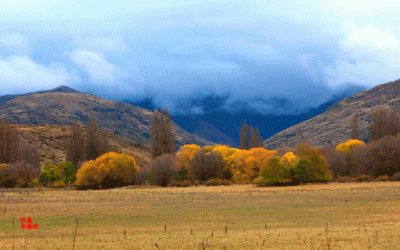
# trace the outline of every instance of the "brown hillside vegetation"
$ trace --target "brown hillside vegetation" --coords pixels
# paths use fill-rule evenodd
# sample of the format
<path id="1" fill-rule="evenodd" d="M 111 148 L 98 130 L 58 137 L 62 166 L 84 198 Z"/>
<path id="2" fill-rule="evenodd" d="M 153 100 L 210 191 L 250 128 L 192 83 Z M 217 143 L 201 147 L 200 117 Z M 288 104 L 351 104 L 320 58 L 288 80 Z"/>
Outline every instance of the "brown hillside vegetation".
<path id="1" fill-rule="evenodd" d="M 388 108 L 394 111 L 398 114 L 400 113 L 400 80 L 394 81 L 379 85 L 369 90 L 361 92 L 340 102 L 336 103 L 330 108 L 322 114 L 284 130 L 264 141 L 264 146 L 269 149 L 278 148 L 284 146 L 289 147 L 293 147 L 297 144 L 305 140 L 312 145 L 317 146 L 325 146 L 329 144 L 337 145 L 350 139 L 351 135 L 351 126 L 354 115 L 358 113 L 359 139 L 367 142 L 369 138 L 369 122 L 373 112 L 381 108 Z"/>
<path id="2" fill-rule="evenodd" d="M 40 126 L 26 125 L 18 125 L 18 131 L 22 138 L 22 142 L 26 142 L 37 147 L 41 157 L 41 165 L 44 165 L 48 163 L 58 164 L 58 162 L 65 161 L 65 152 L 70 130 L 70 125 L 63 126 L 61 125 L 44 125 Z M 134 142 L 129 139 L 111 133 L 107 133 L 107 137 L 110 143 L 112 151 L 126 153 L 133 156 L 140 167 L 148 164 L 150 160 L 150 155 L 148 147 Z M 87 128 L 82 126 L 83 135 L 85 136 Z"/>
<path id="3" fill-rule="evenodd" d="M 11 123 L 25 124 L 30 125 L 70 125 L 74 120 L 86 126 L 89 118 L 95 122 L 99 128 L 147 145 L 149 144 L 150 124 L 153 112 L 121 102 L 110 101 L 93 95 L 81 93 L 71 89 L 62 89 L 58 88 L 55 90 L 32 93 L 11 98 L 0 97 L 0 101 L 4 99 L 4 103 L 0 105 L 0 118 L 9 119 Z M 172 126 L 176 143 L 179 146 L 185 144 L 211 145 L 211 143 L 187 132 L 173 122 Z"/>

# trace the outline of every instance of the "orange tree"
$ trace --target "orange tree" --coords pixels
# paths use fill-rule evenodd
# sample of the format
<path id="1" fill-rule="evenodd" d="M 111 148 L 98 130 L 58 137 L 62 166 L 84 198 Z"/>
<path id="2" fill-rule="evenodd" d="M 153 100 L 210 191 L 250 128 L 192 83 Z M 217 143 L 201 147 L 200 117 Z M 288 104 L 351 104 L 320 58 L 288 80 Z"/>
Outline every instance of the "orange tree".
<path id="1" fill-rule="evenodd" d="M 346 156 L 350 156 L 351 150 L 356 147 L 359 146 L 365 145 L 366 144 L 362 141 L 354 139 L 351 139 L 347 141 L 347 142 L 339 144 L 336 148 L 336 150 L 346 155 Z"/>
<path id="2" fill-rule="evenodd" d="M 276 151 L 272 151 L 261 148 L 253 148 L 249 150 L 240 150 L 239 152 L 235 153 L 228 158 L 228 164 L 230 164 L 230 168 L 232 173 L 232 181 L 239 183 L 251 183 L 258 175 L 260 169 L 265 160 L 277 153 Z"/>
<path id="3" fill-rule="evenodd" d="M 201 148 L 197 145 L 193 144 L 186 144 L 179 149 L 176 155 L 176 159 L 181 168 L 178 172 L 179 177 L 180 181 L 184 180 L 188 178 L 189 168 L 189 162 L 193 159 L 197 152 L 199 152 Z"/>
<path id="4" fill-rule="evenodd" d="M 82 165 L 78 172 L 76 176 L 76 180 L 75 184 L 81 189 L 92 188 L 109 188 L 133 184 L 135 176 L 139 169 L 134 158 L 131 156 L 124 153 L 120 154 L 114 152 L 110 152 L 100 156 L 95 160 L 89 161 Z"/>

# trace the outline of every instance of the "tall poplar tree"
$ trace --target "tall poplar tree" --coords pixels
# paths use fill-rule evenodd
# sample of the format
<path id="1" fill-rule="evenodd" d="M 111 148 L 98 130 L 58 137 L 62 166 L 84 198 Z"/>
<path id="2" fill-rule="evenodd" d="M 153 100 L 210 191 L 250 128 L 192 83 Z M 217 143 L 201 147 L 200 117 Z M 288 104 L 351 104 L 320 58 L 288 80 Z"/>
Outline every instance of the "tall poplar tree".
<path id="1" fill-rule="evenodd" d="M 75 167 L 75 171 L 77 170 L 77 166 L 79 162 L 81 162 L 85 160 L 85 153 L 84 140 L 81 129 L 80 125 L 78 123 L 74 122 L 71 126 L 70 136 L 68 142 L 67 141 L 66 156 L 66 161 L 70 161 Z"/>
<path id="2" fill-rule="evenodd" d="M 260 131 L 258 127 L 255 128 L 256 143 L 256 147 L 261 147 L 265 146 L 263 144 L 263 140 L 260 134 Z"/>
<path id="3" fill-rule="evenodd" d="M 108 151 L 109 147 L 109 143 L 105 134 L 99 131 L 95 122 L 89 118 L 86 136 L 86 146 L 85 144 L 86 158 L 88 160 L 93 160 L 97 158 Z"/>
<path id="4" fill-rule="evenodd" d="M 150 133 L 150 144 L 151 158 L 155 158 L 164 154 L 175 154 L 175 145 L 172 127 L 172 122 L 169 113 L 168 109 L 166 108 L 165 112 L 161 109 L 159 113 L 157 109 L 154 110 L 151 124 Z"/>
<path id="5" fill-rule="evenodd" d="M 256 142 L 256 137 L 254 128 L 251 126 L 250 125 L 249 138 L 249 145 L 248 149 L 255 148 L 257 143 Z"/>
<path id="6" fill-rule="evenodd" d="M 377 140 L 385 136 L 386 135 L 397 135 L 400 131 L 400 119 L 399 117 L 394 111 L 381 108 L 374 112 L 371 118 L 370 125 L 370 133 L 369 137 L 370 141 Z"/>
<path id="7" fill-rule="evenodd" d="M 16 123 L 14 126 L 10 125 L 9 121 L 5 122 L 4 121 L 3 119 L 0 119 L 0 163 L 12 163 L 16 162 L 19 158 L 20 154 L 20 145 L 17 127 L 16 128 Z"/>
<path id="8" fill-rule="evenodd" d="M 355 139 L 359 140 L 358 122 L 358 119 L 357 114 L 355 114 L 352 121 L 351 126 L 351 139 Z"/>
<path id="9" fill-rule="evenodd" d="M 240 144 L 239 149 L 246 149 L 248 148 L 247 143 L 248 145 L 248 130 L 249 128 L 247 124 L 246 120 L 245 120 L 241 127 L 240 134 Z"/>

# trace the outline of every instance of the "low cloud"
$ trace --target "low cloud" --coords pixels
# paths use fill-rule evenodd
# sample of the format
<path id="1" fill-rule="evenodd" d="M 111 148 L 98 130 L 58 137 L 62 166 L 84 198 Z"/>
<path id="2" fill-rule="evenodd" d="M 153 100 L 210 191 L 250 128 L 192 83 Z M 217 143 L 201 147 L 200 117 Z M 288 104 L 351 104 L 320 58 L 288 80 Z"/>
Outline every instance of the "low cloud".
<path id="1" fill-rule="evenodd" d="M 103 83 L 114 84 L 121 78 L 122 78 L 124 73 L 117 67 L 106 60 L 103 54 L 85 50 L 79 49 L 72 52 L 72 53 L 68 54 L 72 60 L 78 67 L 82 68 L 89 78 L 92 83 Z"/>
<path id="2" fill-rule="evenodd" d="M 398 29 L 398 18 L 399 6 L 388 1 L 356 5 L 344 0 L 326 1 L 311 0 L 305 4 L 302 0 L 278 1 L 216 1 L 201 0 L 180 2 L 165 0 L 151 4 L 147 1 L 115 0 L 112 4 L 105 1 L 55 1 L 44 0 L 31 11 L 32 6 L 18 9 L 9 0 L 1 10 L 3 30 L 0 34 L 0 81 L 6 87 L 2 90 L 5 95 L 14 91 L 13 84 L 23 92 L 50 88 L 63 84 L 113 100 L 128 100 L 137 101 L 149 99 L 158 107 L 168 106 L 172 114 L 200 114 L 210 110 L 206 102 L 211 98 L 217 99 L 218 108 L 234 112 L 249 110 L 261 113 L 297 114 L 319 105 L 330 98 L 336 91 L 350 84 L 359 84 L 367 88 L 400 78 L 400 33 Z"/>
<path id="3" fill-rule="evenodd" d="M 14 94 L 21 93 L 43 89 L 54 88 L 58 86 L 72 83 L 78 80 L 78 78 L 74 73 L 67 71 L 63 65 L 58 63 L 53 63 L 47 66 L 38 64 L 28 57 L 24 56 L 11 56 L 5 59 L 0 59 L 0 80 L 1 90 L 0 94 Z"/>

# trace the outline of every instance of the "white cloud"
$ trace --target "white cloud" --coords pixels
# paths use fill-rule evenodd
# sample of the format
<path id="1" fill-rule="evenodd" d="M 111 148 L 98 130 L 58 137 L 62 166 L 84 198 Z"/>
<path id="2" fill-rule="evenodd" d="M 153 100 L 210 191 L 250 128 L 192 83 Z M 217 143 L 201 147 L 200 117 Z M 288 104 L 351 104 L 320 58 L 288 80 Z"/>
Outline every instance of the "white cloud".
<path id="1" fill-rule="evenodd" d="M 112 37 L 108 36 L 97 36 L 93 37 L 75 37 L 73 43 L 79 47 L 79 48 L 102 53 L 112 52 L 112 53 L 124 51 L 128 49 L 129 48 L 126 44 L 124 40 L 121 36 Z"/>
<path id="2" fill-rule="evenodd" d="M 27 51 L 29 47 L 28 44 L 28 40 L 27 36 L 22 34 L 18 32 L 11 32 L 13 33 L 2 31 L 4 32 L 0 32 L 0 47 L 4 47 L 8 50 Z"/>
<path id="3" fill-rule="evenodd" d="M 398 59 L 400 56 L 400 41 L 395 35 L 388 31 L 380 29 L 370 24 L 358 28 L 351 22 L 346 22 L 345 27 L 348 32 L 347 38 L 339 42 L 339 47 L 340 51 L 333 63 L 326 67 L 326 79 L 329 85 L 334 88 L 346 83 L 355 83 L 363 85 L 367 87 L 372 87 L 378 84 L 395 80 L 400 78 L 400 63 Z"/>
<path id="4" fill-rule="evenodd" d="M 79 49 L 69 54 L 70 57 L 76 65 L 82 68 L 90 78 L 91 82 L 96 83 L 116 83 L 120 78 L 124 77 L 124 72 L 114 65 L 108 62 L 107 61 L 103 54 L 85 50 Z"/>
<path id="5" fill-rule="evenodd" d="M 53 88 L 62 85 L 77 81 L 77 76 L 73 73 L 67 71 L 61 64 L 53 63 L 48 66 L 41 65 L 33 61 L 28 56 L 11 56 L 6 59 L 0 59 L 0 84 L 2 87 L 0 91 L 4 94 L 21 93 L 48 88 Z"/>

